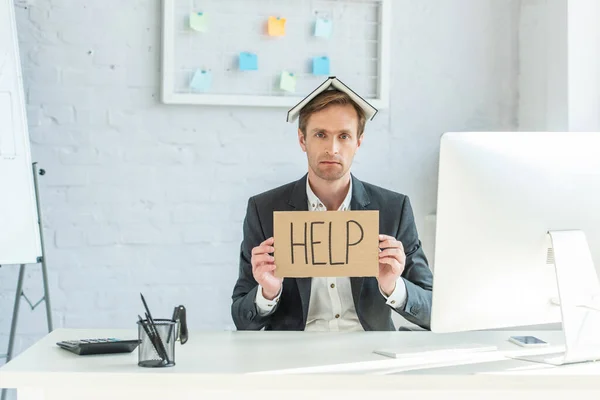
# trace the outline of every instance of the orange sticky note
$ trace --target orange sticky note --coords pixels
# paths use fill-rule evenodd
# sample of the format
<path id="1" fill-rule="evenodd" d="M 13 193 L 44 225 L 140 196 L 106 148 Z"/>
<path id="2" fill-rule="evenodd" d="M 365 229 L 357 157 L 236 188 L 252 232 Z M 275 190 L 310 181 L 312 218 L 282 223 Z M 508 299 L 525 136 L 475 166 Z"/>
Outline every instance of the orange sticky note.
<path id="1" fill-rule="evenodd" d="M 268 20 L 268 32 L 269 36 L 285 36 L 285 27 L 286 19 L 284 18 L 270 16 Z"/>

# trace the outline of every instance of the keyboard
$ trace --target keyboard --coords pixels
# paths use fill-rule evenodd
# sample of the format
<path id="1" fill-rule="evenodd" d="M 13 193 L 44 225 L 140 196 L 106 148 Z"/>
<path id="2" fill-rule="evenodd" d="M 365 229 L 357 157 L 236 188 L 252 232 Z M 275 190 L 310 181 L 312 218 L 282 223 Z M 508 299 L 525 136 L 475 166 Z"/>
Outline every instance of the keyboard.
<path id="1" fill-rule="evenodd" d="M 558 353 L 551 353 L 534 355 L 513 357 L 516 359 L 527 361 L 542 363 L 549 364 L 557 366 L 563 365 L 565 360 L 565 352 L 560 352 Z"/>
<path id="2" fill-rule="evenodd" d="M 139 340 L 137 339 L 125 340 L 113 338 L 98 338 L 96 339 L 86 339 L 62 341 L 55 343 L 61 348 L 76 354 L 81 355 L 103 354 L 124 353 L 132 352 L 139 344 Z"/>
<path id="3" fill-rule="evenodd" d="M 452 346 L 424 346 L 415 348 L 399 349 L 385 349 L 375 350 L 374 353 L 393 358 L 429 357 L 459 355 L 475 353 L 498 351 L 497 346 L 474 343 L 469 343 Z"/>
<path id="4" fill-rule="evenodd" d="M 565 351 L 561 352 L 557 352 L 524 356 L 514 356 L 510 358 L 526 361 L 549 364 L 556 366 L 560 366 L 570 364 L 590 362 L 600 361 L 600 356 L 596 357 L 591 356 L 579 359 L 575 358 L 576 359 L 571 358 L 567 360 L 565 356 Z"/>

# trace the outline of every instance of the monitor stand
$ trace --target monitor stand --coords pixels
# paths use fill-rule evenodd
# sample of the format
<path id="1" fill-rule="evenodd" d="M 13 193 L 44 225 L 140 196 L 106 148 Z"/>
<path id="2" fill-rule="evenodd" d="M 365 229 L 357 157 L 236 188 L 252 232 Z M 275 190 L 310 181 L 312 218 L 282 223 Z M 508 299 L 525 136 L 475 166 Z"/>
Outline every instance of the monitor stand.
<path id="1" fill-rule="evenodd" d="M 548 233 L 554 256 L 554 263 L 557 279 L 558 290 L 562 319 L 563 333 L 565 337 L 565 352 L 530 356 L 520 356 L 511 358 L 555 365 L 560 365 L 596 361 L 600 361 L 600 286 L 585 234 L 579 230 L 549 231 Z"/>

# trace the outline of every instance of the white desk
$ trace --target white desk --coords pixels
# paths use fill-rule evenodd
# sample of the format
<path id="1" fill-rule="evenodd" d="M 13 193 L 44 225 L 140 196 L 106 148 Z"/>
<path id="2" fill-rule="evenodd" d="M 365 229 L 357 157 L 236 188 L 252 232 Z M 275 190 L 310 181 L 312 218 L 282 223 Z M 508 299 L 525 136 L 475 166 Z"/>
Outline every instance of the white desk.
<path id="1" fill-rule="evenodd" d="M 92 356 L 78 356 L 56 347 L 55 342 L 62 340 L 101 337 L 135 338 L 136 330 L 73 330 L 57 329 L 0 369 L 0 387 L 17 388 L 20 400 L 119 399 L 178 399 L 301 399 L 316 398 L 339 399 L 461 399 L 512 400 L 524 398 L 563 399 L 576 393 L 577 399 L 600 399 L 600 362 L 557 367 L 508 359 L 506 355 L 530 352 L 507 341 L 508 336 L 525 332 L 475 332 L 441 335 L 425 332 L 312 333 L 300 332 L 192 332 L 188 343 L 176 347 L 176 367 L 152 369 L 137 367 L 137 350 L 129 354 Z M 456 345 L 465 343 L 478 343 L 498 346 L 499 352 L 482 353 L 467 359 L 437 359 L 436 363 L 415 359 L 403 360 L 387 358 L 373 353 L 376 348 L 415 348 L 427 345 Z M 555 345 L 562 345 L 562 334 L 555 331 L 529 332 Z"/>

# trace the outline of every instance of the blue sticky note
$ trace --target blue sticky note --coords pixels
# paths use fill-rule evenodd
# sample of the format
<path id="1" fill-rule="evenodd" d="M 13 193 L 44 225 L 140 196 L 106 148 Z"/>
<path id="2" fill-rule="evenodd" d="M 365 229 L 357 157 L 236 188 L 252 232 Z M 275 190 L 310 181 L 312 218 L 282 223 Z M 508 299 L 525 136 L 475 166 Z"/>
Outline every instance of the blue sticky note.
<path id="1" fill-rule="evenodd" d="M 258 70 L 258 59 L 256 54 L 244 52 L 239 53 L 239 69 L 243 71 L 256 70 Z"/>
<path id="2" fill-rule="evenodd" d="M 324 56 L 322 57 L 314 57 L 313 60 L 313 74 L 316 75 L 330 75 L 330 60 L 328 57 Z"/>
<path id="3" fill-rule="evenodd" d="M 192 90 L 204 92 L 208 91 L 210 89 L 212 82 L 212 75 L 210 71 L 202 70 L 196 70 L 192 79 L 190 83 L 190 87 Z"/>
<path id="4" fill-rule="evenodd" d="M 315 23 L 315 25 L 314 36 L 327 38 L 331 37 L 333 29 L 333 21 L 329 19 L 317 19 Z"/>

